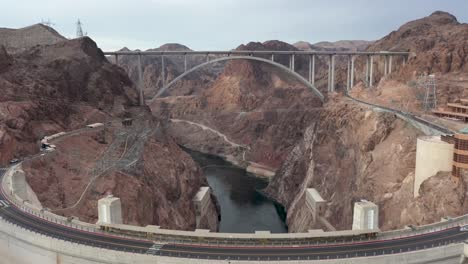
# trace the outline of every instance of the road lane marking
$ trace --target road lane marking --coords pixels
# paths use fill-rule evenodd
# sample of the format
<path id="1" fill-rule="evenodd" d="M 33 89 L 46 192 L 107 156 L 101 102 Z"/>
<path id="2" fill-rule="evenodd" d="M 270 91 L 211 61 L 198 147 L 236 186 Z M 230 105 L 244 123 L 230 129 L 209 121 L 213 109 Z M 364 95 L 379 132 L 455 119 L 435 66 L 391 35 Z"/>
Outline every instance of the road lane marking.
<path id="1" fill-rule="evenodd" d="M 8 202 L 4 200 L 0 200 L 0 207 L 9 207 L 10 206 Z"/>
<path id="2" fill-rule="evenodd" d="M 159 250 L 163 247 L 163 244 L 157 244 L 155 243 L 154 245 L 147 250 L 146 254 L 156 255 Z"/>

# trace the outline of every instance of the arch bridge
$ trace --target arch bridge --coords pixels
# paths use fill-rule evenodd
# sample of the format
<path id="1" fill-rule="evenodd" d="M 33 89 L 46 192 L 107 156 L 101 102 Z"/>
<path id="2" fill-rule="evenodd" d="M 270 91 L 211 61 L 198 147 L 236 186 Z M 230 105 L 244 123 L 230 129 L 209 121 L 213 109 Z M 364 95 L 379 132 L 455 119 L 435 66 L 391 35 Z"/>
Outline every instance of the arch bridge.
<path id="1" fill-rule="evenodd" d="M 143 82 L 141 56 L 160 56 L 161 60 L 161 74 L 163 82 L 163 86 L 159 91 L 151 100 L 160 96 L 176 82 L 190 73 L 208 65 L 218 62 L 232 60 L 246 60 L 259 61 L 273 66 L 288 74 L 303 84 L 308 88 L 322 101 L 326 98 L 315 86 L 315 60 L 317 56 L 321 56 L 328 57 L 328 92 L 335 92 L 335 60 L 336 56 L 340 56 L 347 57 L 347 78 L 346 87 L 347 91 L 353 87 L 355 78 L 354 74 L 355 62 L 356 57 L 360 56 L 365 57 L 366 64 L 365 71 L 365 84 L 369 87 L 373 87 L 373 79 L 374 57 L 378 56 L 384 58 L 384 76 L 392 72 L 392 58 L 396 56 L 403 57 L 403 65 L 410 54 L 409 52 L 380 51 L 376 52 L 340 52 L 336 51 L 332 52 L 316 51 L 119 51 L 115 52 L 103 52 L 107 56 L 115 56 L 115 63 L 118 65 L 119 56 L 138 56 L 138 83 L 140 102 L 141 105 L 145 104 L 143 96 Z M 184 56 L 184 72 L 169 82 L 165 84 L 165 57 L 172 56 Z M 296 56 L 304 56 L 308 57 L 308 77 L 307 79 L 295 71 L 295 60 Z M 189 70 L 187 56 L 199 56 L 201 55 L 206 56 L 206 62 L 194 65 Z M 289 56 L 289 67 L 286 66 L 274 60 L 277 55 Z M 210 55 L 216 55 L 216 59 L 210 59 Z"/>

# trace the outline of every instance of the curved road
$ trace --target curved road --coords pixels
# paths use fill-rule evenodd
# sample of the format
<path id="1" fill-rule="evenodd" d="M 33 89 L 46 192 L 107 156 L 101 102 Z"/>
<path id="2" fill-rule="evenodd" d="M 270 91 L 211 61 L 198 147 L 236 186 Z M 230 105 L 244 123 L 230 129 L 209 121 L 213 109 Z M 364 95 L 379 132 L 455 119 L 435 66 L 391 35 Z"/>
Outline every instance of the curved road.
<path id="1" fill-rule="evenodd" d="M 244 247 L 224 246 L 212 246 L 177 244 L 156 244 L 152 241 L 132 239 L 114 236 L 101 233 L 92 233 L 82 230 L 68 227 L 41 219 L 24 212 L 7 201 L 2 189 L 0 195 L 0 217 L 4 220 L 38 233 L 71 242 L 98 247 L 122 251 L 165 256 L 172 256 L 186 258 L 192 258 L 229 260 L 267 260 L 330 259 L 388 254 L 411 251 L 454 243 L 459 243 L 468 238 L 468 232 L 460 232 L 458 227 L 447 229 L 437 232 L 422 235 L 390 240 L 358 242 L 345 244 L 306 246 L 274 247 L 258 247 L 248 246 Z M 0 170 L 0 181 L 3 176 L 4 171 Z"/>

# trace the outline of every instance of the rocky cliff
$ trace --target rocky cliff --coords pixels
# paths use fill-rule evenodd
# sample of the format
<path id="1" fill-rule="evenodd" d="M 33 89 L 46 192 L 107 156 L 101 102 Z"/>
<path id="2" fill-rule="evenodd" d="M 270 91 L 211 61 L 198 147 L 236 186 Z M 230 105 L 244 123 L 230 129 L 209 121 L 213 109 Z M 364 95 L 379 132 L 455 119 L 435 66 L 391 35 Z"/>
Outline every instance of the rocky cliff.
<path id="1" fill-rule="evenodd" d="M 410 125 L 390 114 L 376 112 L 343 99 L 327 104 L 316 121 L 311 123 L 307 128 L 302 139 L 294 146 L 266 191 L 270 195 L 287 207 L 287 222 L 290 232 L 301 232 L 321 226 L 311 222 L 310 213 L 306 206 L 304 193 L 306 188 L 316 188 L 328 203 L 328 209 L 324 215 L 336 229 L 350 229 L 352 223 L 353 203 L 361 199 L 366 199 L 375 202 L 379 207 L 379 226 L 384 230 L 400 228 L 408 224 L 425 224 L 440 220 L 443 216 L 456 216 L 463 213 L 463 192 L 461 188 L 451 184 L 448 175 L 440 175 L 430 178 L 423 183 L 419 198 L 413 199 L 413 188 L 415 161 L 416 139 L 420 132 Z"/>
<path id="2" fill-rule="evenodd" d="M 172 229 L 192 230 L 196 229 L 195 218 L 195 210 L 192 200 L 201 186 L 207 184 L 200 168 L 163 130 L 160 122 L 151 117 L 149 110 L 137 109 L 138 116 L 133 121 L 132 126 L 124 127 L 118 123 L 107 124 L 103 129 L 96 131 L 85 130 L 81 133 L 54 142 L 58 149 L 52 153 L 27 162 L 23 166 L 29 183 L 43 205 L 58 214 L 78 217 L 85 222 L 97 222 L 97 201 L 110 193 L 121 199 L 124 223 L 135 225 L 158 225 L 163 228 Z M 199 227 L 217 231 L 218 213 L 214 200 L 211 200 L 207 214 Z"/>
<path id="3" fill-rule="evenodd" d="M 367 50 L 372 51 L 386 50 L 393 51 L 408 51 L 412 53 L 404 66 L 401 57 L 393 60 L 393 73 L 383 78 L 383 59 L 376 57 L 374 76 L 376 88 L 371 90 L 366 89 L 359 84 L 353 95 L 370 101 L 396 108 L 400 108 L 417 113 L 423 113 L 423 106 L 424 90 L 418 83 L 418 78 L 422 75 L 434 74 L 437 88 L 437 102 L 440 107 L 449 102 L 455 102 L 460 98 L 468 98 L 468 55 L 466 47 L 468 46 L 468 24 L 458 22 L 454 16 L 445 12 L 437 11 L 426 17 L 406 23 L 396 30 L 369 46 Z M 356 61 L 358 66 L 356 75 L 358 80 L 363 78 L 364 61 Z"/>
<path id="4" fill-rule="evenodd" d="M 254 162 L 275 169 L 279 166 L 285 155 L 301 135 L 307 123 L 315 118 L 317 109 L 321 104 L 320 100 L 308 89 L 282 71 L 272 66 L 263 63 L 247 61 L 231 61 L 226 64 L 223 71 L 212 84 L 199 92 L 190 96 L 169 96 L 155 100 L 151 106 L 153 113 L 157 116 L 165 116 L 173 121 L 169 128 L 170 132 L 180 144 L 196 150 L 224 157 L 245 167 Z M 297 50 L 291 45 L 278 41 L 269 41 L 264 43 L 251 43 L 238 47 L 239 50 Z M 297 70 L 305 71 L 303 66 L 307 61 L 303 58 L 297 58 Z M 284 56 L 277 56 L 275 60 L 286 65 L 290 61 Z"/>
<path id="5" fill-rule="evenodd" d="M 0 28 L 0 46 L 5 46 L 8 52 L 13 53 L 21 52 L 26 50 L 37 45 L 48 45 L 58 43 L 67 39 L 61 35 L 56 31 L 52 28 L 41 24 L 36 24 L 34 25 L 18 29 Z"/>
<path id="6" fill-rule="evenodd" d="M 12 55 L 7 53 L 4 48 L 0 46 L 0 86 L 2 90 L 0 97 L 0 164 L 4 164 L 13 157 L 20 157 L 38 151 L 37 141 L 46 135 L 83 125 L 90 122 L 103 121 L 113 115 L 117 115 L 123 111 L 125 107 L 136 103 L 136 93 L 131 82 L 122 70 L 108 62 L 92 40 L 86 37 L 44 46 L 36 46 L 23 52 Z"/>
<path id="7" fill-rule="evenodd" d="M 59 214 L 78 217 L 85 221 L 95 221 L 97 217 L 97 200 L 111 192 L 122 199 L 125 223 L 142 225 L 155 224 L 168 228 L 189 230 L 195 228 L 195 213 L 192 203 L 192 199 L 200 186 L 207 184 L 197 165 L 166 133 L 161 124 L 165 120 L 153 118 L 148 109 L 135 107 L 138 103 L 136 89 L 122 68 L 108 62 L 102 52 L 90 38 L 85 37 L 46 45 L 37 45 L 18 53 L 9 54 L 4 47 L 0 46 L 0 118 L 0 162 L 4 164 L 14 157 L 20 158 L 39 152 L 39 142 L 42 137 L 62 131 L 81 129 L 80 132 L 56 141 L 57 150 L 47 155 L 40 155 L 35 159 L 25 161 L 23 165 L 29 184 L 45 207 Z M 202 228 L 217 230 L 217 209 L 212 199 L 210 213 L 202 221 Z M 96 122 L 106 123 L 103 130 L 83 129 L 88 124 Z M 122 127 L 121 118 L 132 117 L 135 123 L 130 128 Z"/>

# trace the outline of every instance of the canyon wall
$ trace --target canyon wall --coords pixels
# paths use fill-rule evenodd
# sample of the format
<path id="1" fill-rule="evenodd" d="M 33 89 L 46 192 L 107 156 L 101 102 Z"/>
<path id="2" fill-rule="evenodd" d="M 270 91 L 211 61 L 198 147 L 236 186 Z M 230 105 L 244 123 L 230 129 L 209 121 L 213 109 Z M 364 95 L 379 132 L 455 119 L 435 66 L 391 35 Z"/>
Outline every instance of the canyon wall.
<path id="1" fill-rule="evenodd" d="M 350 229 L 352 223 L 353 203 L 361 199 L 372 201 L 379 206 L 379 226 L 384 230 L 400 228 L 408 224 L 425 224 L 440 220 L 441 217 L 462 215 L 464 211 L 464 194 L 463 187 L 454 185 L 447 173 L 432 177 L 424 182 L 418 198 L 413 199 L 413 188 L 415 161 L 416 139 L 420 132 L 407 123 L 388 113 L 376 112 L 346 100 L 330 101 L 324 108 L 316 122 L 311 123 L 307 128 L 302 139 L 296 144 L 267 188 L 266 193 L 287 207 L 287 222 L 290 232 L 303 232 L 309 229 L 320 227 L 309 220 L 309 213 L 306 209 L 304 192 L 306 188 L 316 188 L 328 203 L 328 208 L 325 217 L 338 229 Z"/>

